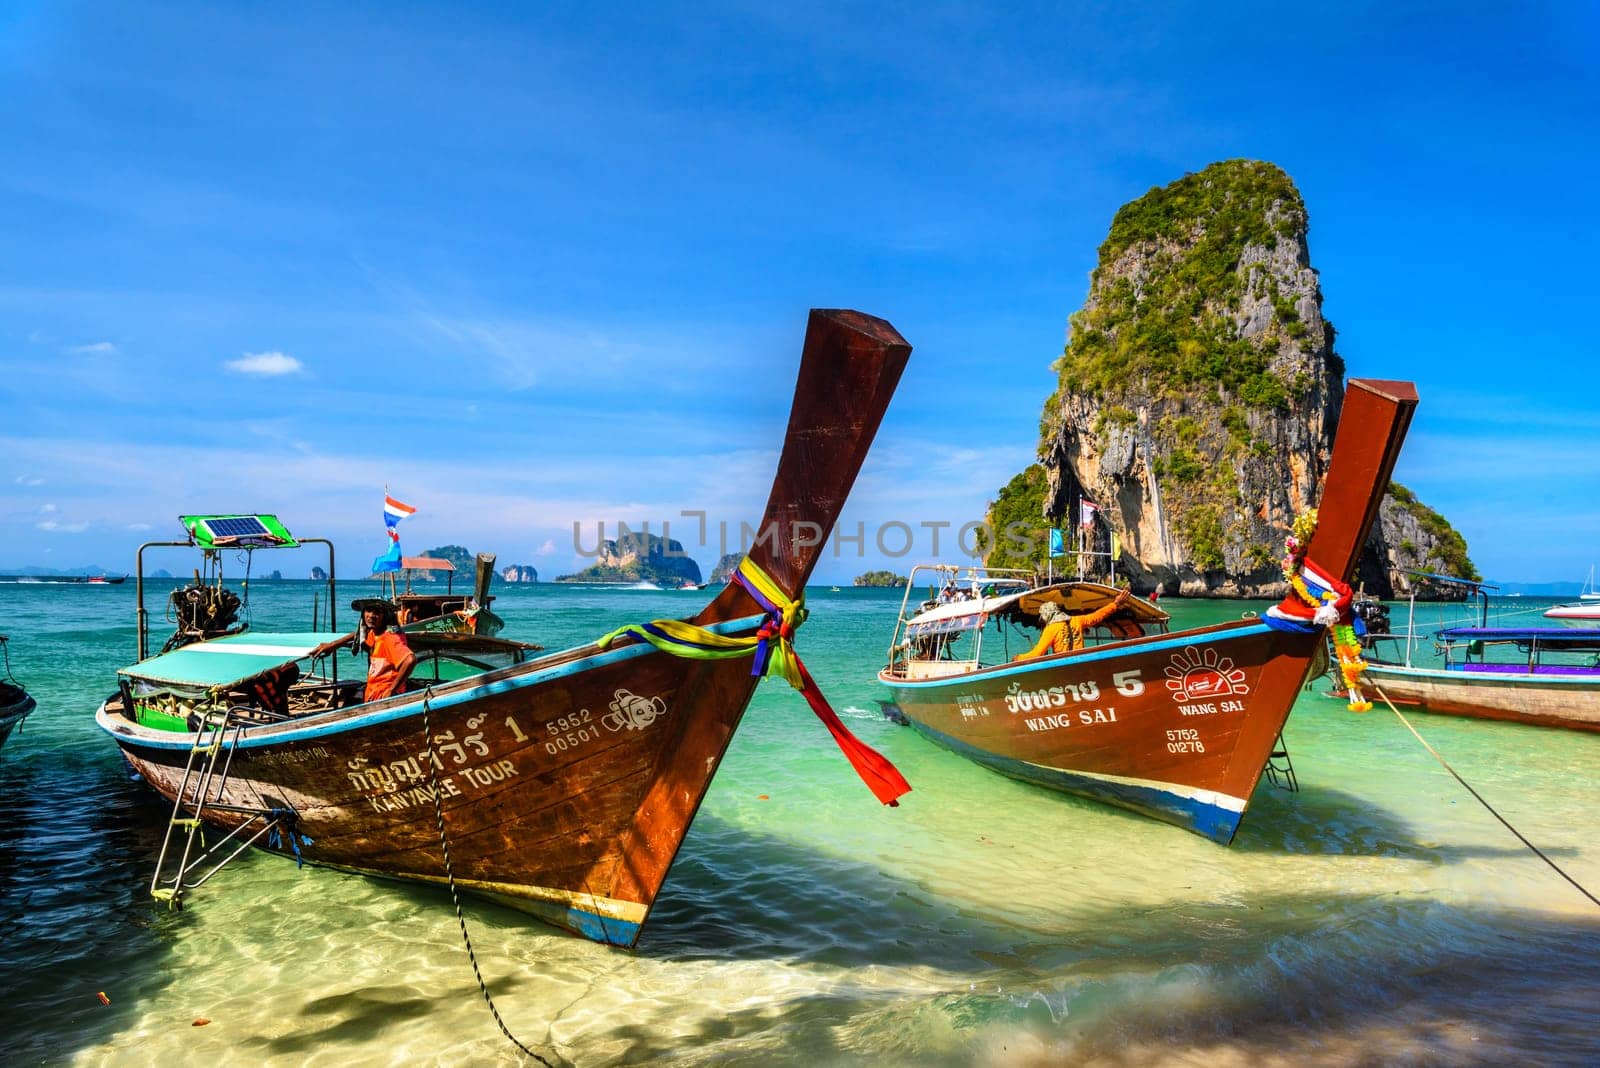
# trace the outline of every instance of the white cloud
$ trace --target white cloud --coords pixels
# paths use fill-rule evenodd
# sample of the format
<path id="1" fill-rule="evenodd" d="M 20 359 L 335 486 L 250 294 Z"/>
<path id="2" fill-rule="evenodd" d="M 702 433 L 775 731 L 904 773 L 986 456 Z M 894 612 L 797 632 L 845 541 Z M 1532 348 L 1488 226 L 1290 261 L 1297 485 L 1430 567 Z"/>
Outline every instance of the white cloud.
<path id="1" fill-rule="evenodd" d="M 137 522 L 127 524 L 126 529 L 137 532 L 142 532 L 152 530 L 152 524 Z"/>
<path id="2" fill-rule="evenodd" d="M 61 523 L 54 520 L 45 520 L 36 524 L 37 529 L 48 532 L 74 534 L 81 533 L 87 530 L 91 524 L 87 522 Z"/>
<path id="3" fill-rule="evenodd" d="M 30 475 L 20 475 L 15 478 L 15 483 L 20 486 L 31 487 L 41 486 L 45 484 L 45 479 Z"/>
<path id="4" fill-rule="evenodd" d="M 108 341 L 97 342 L 75 346 L 68 349 L 69 354 L 84 356 L 111 356 L 118 355 L 120 351 L 116 345 Z"/>
<path id="5" fill-rule="evenodd" d="M 52 503 L 44 503 L 39 509 L 41 513 L 49 514 L 58 511 L 58 509 L 56 505 Z"/>
<path id="6" fill-rule="evenodd" d="M 536 551 L 536 555 L 541 556 L 546 556 L 556 552 L 556 545 L 554 539 L 547 539 Z"/>
<path id="7" fill-rule="evenodd" d="M 244 353 L 239 359 L 228 361 L 225 365 L 229 370 L 237 373 L 265 377 L 274 377 L 304 373 L 304 369 L 302 364 L 297 358 L 276 350 L 256 353 Z"/>

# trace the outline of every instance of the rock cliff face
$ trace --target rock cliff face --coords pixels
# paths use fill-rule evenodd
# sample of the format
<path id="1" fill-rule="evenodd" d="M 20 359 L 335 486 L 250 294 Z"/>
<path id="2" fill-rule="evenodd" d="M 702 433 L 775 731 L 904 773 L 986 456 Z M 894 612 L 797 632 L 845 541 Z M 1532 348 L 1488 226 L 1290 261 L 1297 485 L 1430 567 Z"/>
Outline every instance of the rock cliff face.
<path id="1" fill-rule="evenodd" d="M 531 565 L 509 565 L 501 569 L 500 576 L 506 583 L 537 583 L 539 579 L 537 569 Z"/>
<path id="2" fill-rule="evenodd" d="M 557 577 L 555 582 L 610 582 L 625 583 L 646 581 L 665 586 L 676 586 L 686 582 L 701 583 L 701 574 L 698 564 L 685 554 L 683 547 L 677 540 L 667 540 L 652 534 L 641 532 L 618 539 L 601 541 L 595 564 L 577 573 Z"/>
<path id="3" fill-rule="evenodd" d="M 1089 548 L 1106 553 L 1114 532 L 1120 542 L 1119 574 L 1130 575 L 1136 588 L 1195 596 L 1278 597 L 1284 592 L 1278 564 L 1283 538 L 1298 511 L 1314 504 L 1328 461 L 1342 400 L 1344 365 L 1334 350 L 1335 329 L 1321 315 L 1322 292 L 1308 255 L 1306 207 L 1288 175 L 1269 163 L 1236 160 L 1219 163 L 1150 192 L 1120 209 L 1103 244 L 1084 307 L 1070 318 L 1069 342 L 1056 366 L 1060 381 L 1041 418 L 1040 461 L 1003 488 L 989 516 L 997 531 L 1014 521 L 1030 525 L 1026 544 L 1008 545 L 1003 535 L 987 559 L 991 566 L 1031 566 L 1043 559 L 1037 532 L 1051 526 L 1078 526 L 1080 498 L 1096 506 Z"/>
<path id="4" fill-rule="evenodd" d="M 1379 520 L 1370 534 L 1360 561 L 1355 581 L 1372 594 L 1386 600 L 1405 595 L 1405 580 L 1396 581 L 1397 574 L 1412 570 L 1417 570 L 1476 580 L 1481 577 L 1468 556 L 1466 542 L 1439 513 L 1423 504 L 1406 487 L 1393 482 L 1381 505 Z M 1424 594 L 1434 597 L 1466 596 L 1464 590 L 1430 588 Z"/>
<path id="5" fill-rule="evenodd" d="M 731 580 L 733 575 L 746 555 L 741 552 L 732 552 L 723 555 L 717 562 L 710 574 L 708 582 L 714 585 L 726 583 Z"/>

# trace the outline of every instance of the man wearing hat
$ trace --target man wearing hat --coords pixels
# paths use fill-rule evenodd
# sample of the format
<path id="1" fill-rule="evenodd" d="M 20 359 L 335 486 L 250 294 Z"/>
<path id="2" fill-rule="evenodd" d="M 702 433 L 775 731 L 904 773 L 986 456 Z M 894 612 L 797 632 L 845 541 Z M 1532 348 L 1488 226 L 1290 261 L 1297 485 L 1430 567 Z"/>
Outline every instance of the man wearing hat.
<path id="1" fill-rule="evenodd" d="M 1038 641 L 1033 648 L 1015 657 L 1017 661 L 1084 648 L 1084 633 L 1108 618 L 1130 598 L 1130 590 L 1126 588 L 1120 590 L 1115 598 L 1093 613 L 1070 615 L 1056 602 L 1047 602 L 1039 609 L 1039 617 L 1044 628 Z"/>

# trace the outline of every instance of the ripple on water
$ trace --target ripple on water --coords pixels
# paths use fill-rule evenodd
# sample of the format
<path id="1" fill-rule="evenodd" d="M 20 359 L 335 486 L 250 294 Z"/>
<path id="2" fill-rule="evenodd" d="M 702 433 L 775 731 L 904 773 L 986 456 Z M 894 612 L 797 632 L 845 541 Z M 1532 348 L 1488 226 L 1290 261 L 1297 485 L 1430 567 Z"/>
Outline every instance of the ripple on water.
<path id="1" fill-rule="evenodd" d="M 1465 797 L 1390 717 L 1353 715 L 1316 694 L 1302 699 L 1286 732 L 1303 788 L 1296 796 L 1261 787 L 1232 849 L 1130 815 L 1001 779 L 877 718 L 875 673 L 897 597 L 820 592 L 803 640 L 808 665 L 862 738 L 897 762 L 915 788 L 898 809 L 882 808 L 859 783 L 801 699 L 776 685 L 762 686 L 672 870 L 636 952 L 602 948 L 481 901 L 467 906 L 479 960 L 507 1022 L 519 1036 L 580 1063 L 990 1064 L 1593 1063 L 1600 1055 L 1592 1014 L 1600 991 L 1600 932 L 1588 906 Z M 18 635 L 12 658 L 42 707 L 0 755 L 0 899 L 0 1051 L 7 1063 L 220 1060 L 318 1065 L 519 1063 L 484 1009 L 447 895 L 253 856 L 224 872 L 180 915 L 153 908 L 144 892 L 166 813 L 133 784 L 89 715 L 132 644 L 127 586 L 46 613 L 39 595 L 0 586 L 0 629 Z M 1600 738 L 1419 716 L 1418 727 L 1555 858 L 1587 882 L 1600 885 L 1600 851 L 1588 830 L 1600 805 Z M 518 631 L 556 648 L 627 620 L 682 611 L 682 594 L 507 588 L 496 606 Z M 260 587 L 257 619 L 300 602 L 307 587 Z M 1225 618 L 1240 606 L 1176 604 L 1181 623 Z M 49 617 L 43 631 L 25 641 L 17 621 Z"/>

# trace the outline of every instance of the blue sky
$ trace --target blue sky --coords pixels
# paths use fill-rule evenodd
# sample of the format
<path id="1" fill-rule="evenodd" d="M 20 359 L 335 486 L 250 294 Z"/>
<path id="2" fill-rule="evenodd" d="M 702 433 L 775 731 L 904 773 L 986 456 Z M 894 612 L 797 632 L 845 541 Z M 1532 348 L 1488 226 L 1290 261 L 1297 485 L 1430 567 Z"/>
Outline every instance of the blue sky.
<path id="1" fill-rule="evenodd" d="M 846 516 L 848 525 L 976 520 L 999 485 L 1030 461 L 1055 358 L 1115 209 L 1135 196 L 1222 158 L 1266 158 L 1291 174 L 1309 206 L 1312 255 L 1351 375 L 1415 379 L 1424 399 L 1397 476 L 1459 527 L 1486 576 L 1523 581 L 1581 580 L 1600 555 L 1600 405 L 1594 403 L 1600 21 L 1591 5 L 1048 5 L 292 5 L 10 3 L 0 10 L 0 566 L 129 567 L 138 541 L 174 534 L 180 511 L 273 509 L 298 533 L 334 537 L 345 560 L 382 551 L 382 487 L 421 509 L 401 527 L 408 551 L 453 541 L 555 574 L 575 567 L 572 525 L 669 520 L 687 508 L 754 523 L 770 485 L 807 307 L 856 307 L 891 320 L 916 352 Z M 825 582 L 889 563 L 869 547 L 824 561 Z"/>

